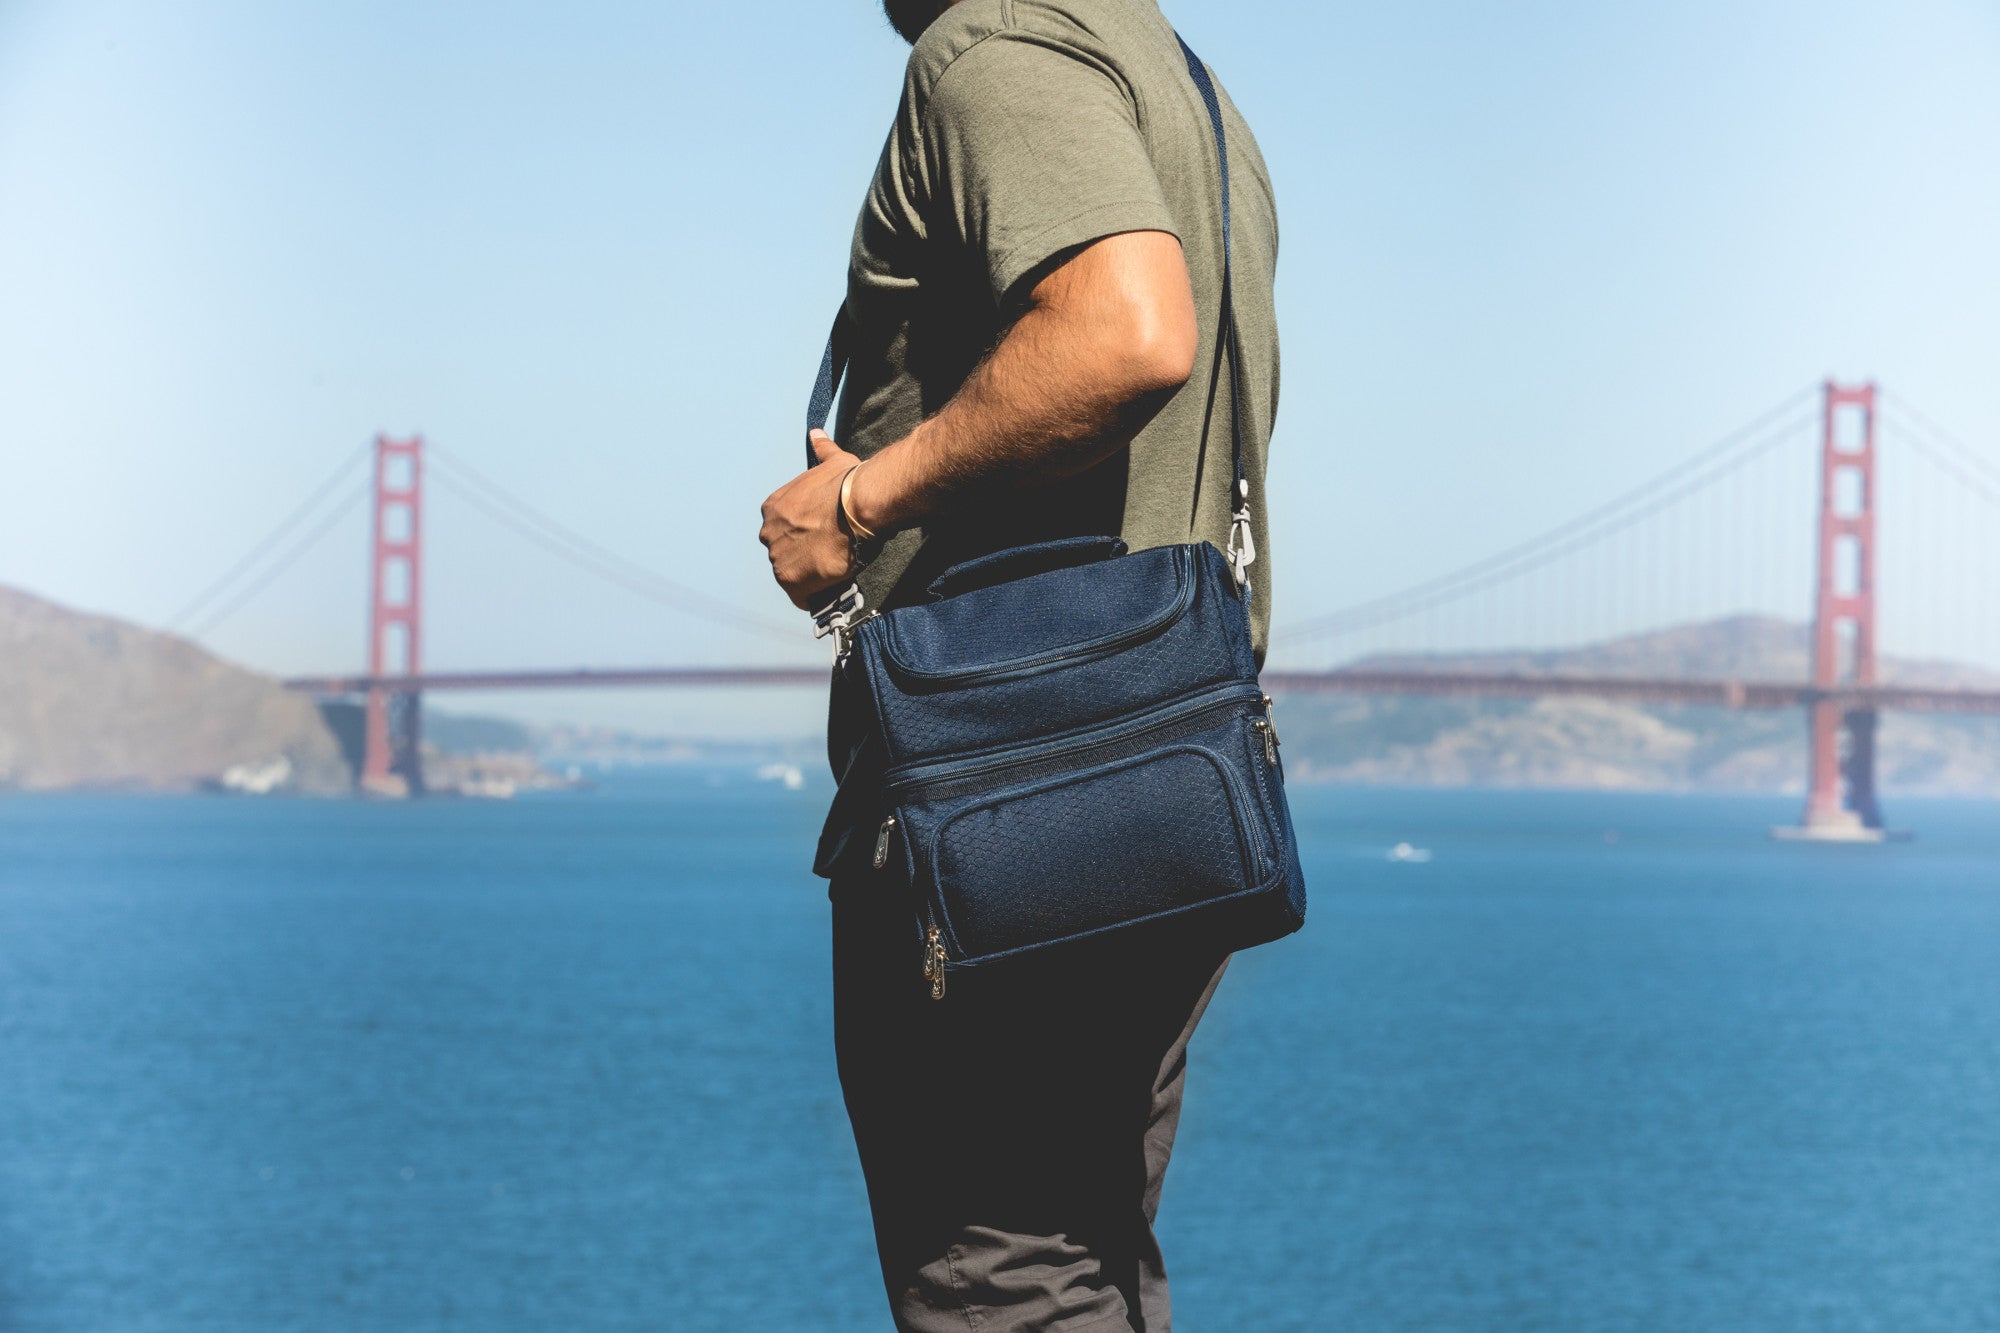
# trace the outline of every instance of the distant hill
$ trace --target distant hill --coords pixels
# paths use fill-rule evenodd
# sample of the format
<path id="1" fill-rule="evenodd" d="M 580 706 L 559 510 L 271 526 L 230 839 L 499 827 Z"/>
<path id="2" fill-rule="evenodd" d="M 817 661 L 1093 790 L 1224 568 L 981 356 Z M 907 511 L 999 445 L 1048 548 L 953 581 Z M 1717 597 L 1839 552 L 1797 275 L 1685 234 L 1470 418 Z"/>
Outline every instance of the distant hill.
<path id="1" fill-rule="evenodd" d="M 1294 696 L 1281 701 L 1279 718 L 1289 776 L 1296 779 L 1415 785 L 1798 792 L 1805 782 L 1806 742 L 1802 712 L 1640 705 L 1573 699 L 1526 701 L 1407 697 Z M 1422 672 L 1515 672 L 1546 675 L 1685 676 L 1792 682 L 1806 679 L 1810 648 L 1806 626 L 1770 618 L 1737 616 L 1565 650 L 1371 657 L 1352 665 Z M 1881 723 L 1878 780 L 1887 792 L 2000 796 L 2000 718 L 1891 713 Z M 2000 675 L 1954 664 L 1885 658 L 1884 682 L 2000 689 Z"/>
<path id="2" fill-rule="evenodd" d="M 109 789 L 181 791 L 217 782 L 232 768 L 249 769 L 282 789 L 314 795 L 348 791 L 350 766 L 312 699 L 283 690 L 274 680 L 222 661 L 184 638 L 65 608 L 17 590 L 0 587 L 0 790 Z"/>

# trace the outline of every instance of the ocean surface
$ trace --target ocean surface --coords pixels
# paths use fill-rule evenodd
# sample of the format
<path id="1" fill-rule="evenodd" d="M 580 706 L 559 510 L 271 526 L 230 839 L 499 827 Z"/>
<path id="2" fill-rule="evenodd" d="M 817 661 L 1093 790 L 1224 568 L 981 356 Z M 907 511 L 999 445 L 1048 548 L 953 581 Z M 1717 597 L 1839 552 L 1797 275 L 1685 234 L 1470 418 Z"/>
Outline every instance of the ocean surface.
<path id="1" fill-rule="evenodd" d="M 801 868 L 825 797 L 727 769 L 611 775 L 599 790 L 497 803 L 0 798 L 0 1329 L 56 1333 L 438 1330 L 883 1330 L 888 1328 L 830 1050 L 825 894 Z M 1182 1333 L 1360 1330 L 1950 1331 L 2000 1330 L 2000 805 L 1893 801 L 1917 841 L 1869 849 L 1768 841 L 1792 801 L 1298 788 L 1294 793 L 1314 907 L 1303 935 L 1238 959 L 1195 1043 L 1187 1108 L 1161 1221 Z M 1390 859 L 1404 841 L 1430 859 Z"/>

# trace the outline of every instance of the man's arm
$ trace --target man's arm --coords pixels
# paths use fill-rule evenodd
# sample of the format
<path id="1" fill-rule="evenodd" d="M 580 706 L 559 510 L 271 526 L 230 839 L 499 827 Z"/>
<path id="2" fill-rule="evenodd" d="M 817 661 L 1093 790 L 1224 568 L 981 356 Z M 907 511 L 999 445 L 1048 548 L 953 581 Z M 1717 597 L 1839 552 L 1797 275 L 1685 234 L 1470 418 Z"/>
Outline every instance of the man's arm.
<path id="1" fill-rule="evenodd" d="M 1187 269 L 1178 239 L 1162 231 L 1137 231 L 1102 238 L 1081 249 L 1035 284 L 1024 312 L 941 411 L 861 465 L 849 489 L 850 516 L 867 529 L 883 533 L 915 525 L 973 499 L 991 502 L 1005 492 L 1081 473 L 1125 446 L 1191 376 L 1199 335 Z M 852 576 L 854 569 L 836 511 L 841 480 L 860 460 L 817 431 L 812 440 L 819 462 L 764 501 L 761 536 L 776 578 L 797 606 Z"/>

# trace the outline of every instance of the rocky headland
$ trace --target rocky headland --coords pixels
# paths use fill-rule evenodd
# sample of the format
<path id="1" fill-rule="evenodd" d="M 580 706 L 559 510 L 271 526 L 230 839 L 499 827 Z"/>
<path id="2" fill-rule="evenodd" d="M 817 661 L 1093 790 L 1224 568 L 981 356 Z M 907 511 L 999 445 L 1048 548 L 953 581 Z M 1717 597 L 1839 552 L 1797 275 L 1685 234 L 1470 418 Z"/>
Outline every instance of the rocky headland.
<path id="1" fill-rule="evenodd" d="M 273 679 L 222 660 L 186 638 L 61 606 L 18 590 L 0 587 L 0 789 L 36 790 L 89 789 L 181 792 L 222 784 L 227 774 L 254 787 L 310 794 L 340 794 L 351 788 L 351 766 L 313 698 L 285 690 Z"/>

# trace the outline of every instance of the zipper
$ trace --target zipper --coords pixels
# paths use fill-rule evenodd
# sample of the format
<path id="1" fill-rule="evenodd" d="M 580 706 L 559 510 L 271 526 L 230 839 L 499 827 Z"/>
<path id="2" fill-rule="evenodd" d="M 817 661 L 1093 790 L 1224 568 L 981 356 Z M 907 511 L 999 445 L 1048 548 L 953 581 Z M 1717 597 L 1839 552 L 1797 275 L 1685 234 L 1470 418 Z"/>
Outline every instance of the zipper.
<path id="1" fill-rule="evenodd" d="M 893 642 L 885 646 L 884 655 L 897 674 L 933 684 L 946 683 L 962 686 L 996 682 L 1036 673 L 1054 666 L 1078 665 L 1107 656 L 1154 637 L 1183 616 L 1193 601 L 1197 580 L 1177 561 L 1178 592 L 1174 601 L 1161 612 L 1121 633 L 1080 644 L 1072 644 L 981 668 L 954 672 L 932 671 L 908 665 L 896 654 Z"/>
<path id="2" fill-rule="evenodd" d="M 1262 790 L 1253 779 L 1251 792 L 1245 792 L 1241 780 L 1233 770 L 1226 768 L 1222 770 L 1223 782 L 1229 788 L 1232 800 L 1243 813 L 1248 822 L 1244 834 L 1253 860 L 1260 860 L 1272 854 L 1265 844 L 1263 833 L 1264 821 L 1257 816 Z"/>
<path id="3" fill-rule="evenodd" d="M 944 999 L 946 987 L 945 963 L 946 955 L 939 926 L 927 923 L 923 955 L 923 976 L 930 984 L 930 994 L 933 1001 Z"/>
<path id="4" fill-rule="evenodd" d="M 887 866 L 892 836 L 898 822 L 896 816 L 892 814 L 885 818 L 879 829 L 873 855 L 873 868 L 879 872 Z"/>
<path id="5" fill-rule="evenodd" d="M 1275 768 L 1278 763 L 1278 749 L 1280 742 L 1275 726 L 1273 701 L 1271 696 L 1265 693 L 1262 697 L 1265 713 L 1263 718 L 1255 720 L 1252 724 L 1261 736 L 1267 764 Z"/>
<path id="6" fill-rule="evenodd" d="M 999 777 L 1026 778 L 1043 769 L 1056 773 L 1075 766 L 1080 758 L 1142 738 L 1157 743 L 1203 730 L 1212 724 L 1213 715 L 1236 711 L 1259 696 L 1252 685 L 1231 684 L 1218 698 L 1215 690 L 1185 701 L 1167 712 L 997 752 L 977 761 L 954 760 L 921 764 L 888 775 L 889 789 L 903 800 L 934 799 L 962 791 L 977 791 Z"/>
<path id="7" fill-rule="evenodd" d="M 926 905 L 920 913 L 920 922 L 923 928 L 922 957 L 922 976 L 930 983 L 932 1000 L 942 1000 L 945 990 L 944 968 L 946 953 L 941 938 L 940 928 L 932 922 L 930 908 Z M 885 818 L 879 827 L 873 855 L 873 866 L 876 871 L 884 870 L 888 862 L 892 839 L 899 822 L 896 816 L 892 814 Z"/>

